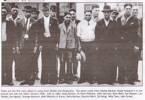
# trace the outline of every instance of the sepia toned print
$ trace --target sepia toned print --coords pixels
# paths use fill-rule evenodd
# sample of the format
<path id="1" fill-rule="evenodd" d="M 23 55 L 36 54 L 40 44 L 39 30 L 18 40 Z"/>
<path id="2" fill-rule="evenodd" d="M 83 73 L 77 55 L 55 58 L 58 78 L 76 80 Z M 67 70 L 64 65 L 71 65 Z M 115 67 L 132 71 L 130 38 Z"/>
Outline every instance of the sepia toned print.
<path id="1" fill-rule="evenodd" d="M 105 84 L 108 86 L 122 86 L 126 85 L 137 86 L 142 85 L 143 80 L 142 77 L 142 33 L 143 3 L 139 2 L 129 3 L 123 2 L 125 3 L 95 2 L 88 3 L 70 2 L 64 2 L 32 3 L 26 3 L 1 3 L 1 23 L 1 33 L 2 55 L 2 70 L 1 74 L 2 78 L 1 82 L 2 86 L 44 86 L 44 85 L 48 86 L 52 85 L 59 86 L 101 86 Z"/>

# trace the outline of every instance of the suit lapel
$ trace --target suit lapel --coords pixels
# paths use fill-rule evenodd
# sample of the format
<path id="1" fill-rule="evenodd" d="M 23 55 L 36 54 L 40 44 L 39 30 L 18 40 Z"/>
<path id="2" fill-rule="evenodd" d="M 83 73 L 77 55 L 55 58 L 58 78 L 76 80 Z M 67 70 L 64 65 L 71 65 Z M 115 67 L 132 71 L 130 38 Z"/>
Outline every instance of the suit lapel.
<path id="1" fill-rule="evenodd" d="M 66 27 L 64 23 L 63 24 L 63 29 L 64 33 L 68 34 L 69 33 L 71 29 L 71 26 L 70 23 L 67 30 Z"/>
<path id="2" fill-rule="evenodd" d="M 67 30 L 66 29 L 64 22 L 63 24 L 63 28 L 62 26 L 64 33 L 65 34 Z"/>

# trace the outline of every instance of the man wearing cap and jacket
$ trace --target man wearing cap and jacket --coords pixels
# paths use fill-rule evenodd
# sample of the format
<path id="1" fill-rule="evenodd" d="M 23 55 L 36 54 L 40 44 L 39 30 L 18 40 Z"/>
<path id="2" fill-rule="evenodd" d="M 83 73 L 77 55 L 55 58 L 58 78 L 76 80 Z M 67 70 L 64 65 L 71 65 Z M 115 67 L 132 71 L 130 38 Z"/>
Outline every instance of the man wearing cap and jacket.
<path id="1" fill-rule="evenodd" d="M 49 8 L 47 6 L 43 5 L 43 10 L 42 8 L 43 13 L 43 17 L 36 22 L 35 33 L 37 33 L 38 37 L 38 43 L 41 47 L 42 45 L 42 55 L 41 57 L 42 61 L 41 84 L 57 84 L 57 67 L 56 52 L 57 54 L 56 50 L 56 47 L 58 42 L 59 34 L 59 30 L 57 20 L 53 18 L 52 17 L 49 13 Z"/>
<path id="2" fill-rule="evenodd" d="M 99 21 L 98 21 L 97 25 L 95 29 L 96 41 L 97 58 L 96 60 L 98 64 L 97 67 L 97 71 L 96 73 L 97 79 L 96 79 L 99 84 L 113 84 L 114 82 L 113 78 L 114 78 L 113 69 L 115 65 L 114 60 L 114 56 L 115 52 L 114 51 L 115 49 L 113 44 L 115 43 L 115 32 L 114 28 L 115 24 L 113 22 L 110 18 L 111 11 L 112 11 L 110 6 L 109 5 L 105 5 L 103 11 L 102 11 L 104 14 L 104 18 Z"/>
<path id="3" fill-rule="evenodd" d="M 32 8 L 31 17 L 34 21 L 34 22 L 31 27 L 31 32 L 36 35 L 35 38 L 35 43 L 36 41 L 35 46 L 35 50 L 34 48 L 35 55 L 33 63 L 35 65 L 32 65 L 36 68 L 34 69 L 35 71 L 35 79 L 39 80 L 37 79 L 39 79 L 38 75 L 39 71 L 38 62 L 38 58 L 40 54 L 41 47 L 39 47 L 38 42 L 38 37 L 36 32 L 35 34 L 35 25 L 37 24 L 35 24 L 38 20 L 40 11 L 39 13 L 39 10 L 36 8 L 34 7 Z"/>
<path id="4" fill-rule="evenodd" d="M 37 61 L 33 58 L 35 58 L 36 49 L 35 51 L 36 45 L 36 34 L 32 33 L 33 29 L 31 28 L 33 23 L 35 22 L 35 20 L 31 18 L 32 7 L 30 6 L 25 6 L 23 12 L 24 10 L 24 13 L 25 17 L 20 21 L 21 23 L 21 38 L 19 42 L 19 46 L 21 59 L 20 64 L 21 62 L 21 72 L 22 76 L 21 76 L 23 80 L 20 84 L 21 85 L 26 85 L 24 84 L 32 85 L 34 84 L 35 78 L 35 73 L 34 68 L 35 70 L 34 62 Z"/>

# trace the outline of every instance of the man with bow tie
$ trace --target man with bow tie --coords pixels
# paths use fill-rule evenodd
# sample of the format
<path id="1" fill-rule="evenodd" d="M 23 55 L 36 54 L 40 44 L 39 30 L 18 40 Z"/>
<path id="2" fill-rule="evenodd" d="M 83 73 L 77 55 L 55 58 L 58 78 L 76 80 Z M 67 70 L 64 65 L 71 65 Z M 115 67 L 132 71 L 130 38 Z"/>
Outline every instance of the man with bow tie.
<path id="1" fill-rule="evenodd" d="M 49 7 L 47 5 L 43 5 L 43 10 L 42 8 L 43 16 L 43 17 L 41 18 L 36 22 L 36 26 L 35 33 L 37 33 L 38 37 L 38 43 L 41 47 L 42 45 L 42 53 L 41 57 L 42 61 L 41 84 L 57 84 L 57 66 L 56 51 L 56 47 L 58 42 L 58 38 L 59 30 L 57 20 L 50 15 L 49 12 Z"/>

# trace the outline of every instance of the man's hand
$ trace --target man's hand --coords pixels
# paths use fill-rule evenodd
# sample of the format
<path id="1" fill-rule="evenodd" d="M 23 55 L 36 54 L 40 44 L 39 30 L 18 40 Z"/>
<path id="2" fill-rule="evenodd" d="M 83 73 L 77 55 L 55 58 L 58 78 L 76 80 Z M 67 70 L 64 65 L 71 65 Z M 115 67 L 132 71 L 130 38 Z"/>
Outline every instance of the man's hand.
<path id="1" fill-rule="evenodd" d="M 134 46 L 134 51 L 135 53 L 139 52 L 139 47 L 138 46 Z"/>
<path id="2" fill-rule="evenodd" d="M 79 53 L 76 54 L 76 58 L 79 62 L 81 59 L 81 54 Z"/>
<path id="3" fill-rule="evenodd" d="M 38 52 L 37 51 L 37 47 L 35 45 L 34 49 L 34 53 Z"/>
<path id="4" fill-rule="evenodd" d="M 46 37 L 49 37 L 49 34 L 48 33 L 44 33 L 45 38 Z"/>
<path id="5" fill-rule="evenodd" d="M 16 54 L 20 54 L 20 49 L 21 48 L 17 47 L 16 47 L 15 51 L 16 49 Z"/>

